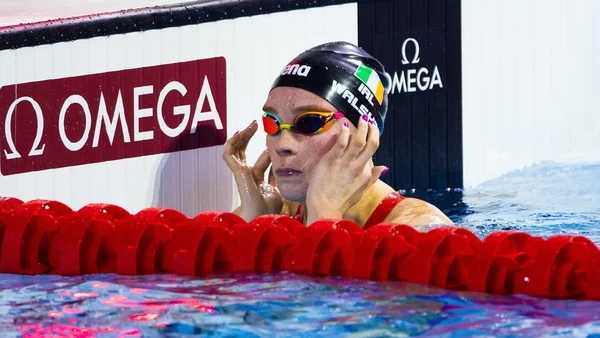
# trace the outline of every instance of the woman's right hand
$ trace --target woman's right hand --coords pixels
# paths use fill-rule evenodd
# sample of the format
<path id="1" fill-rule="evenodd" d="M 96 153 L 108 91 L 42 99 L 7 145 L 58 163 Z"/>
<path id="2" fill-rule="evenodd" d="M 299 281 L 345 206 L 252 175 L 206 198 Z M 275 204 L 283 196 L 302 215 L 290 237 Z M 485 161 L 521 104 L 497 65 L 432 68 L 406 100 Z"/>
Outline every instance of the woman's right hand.
<path id="1" fill-rule="evenodd" d="M 265 173 L 271 162 L 266 150 L 261 154 L 253 166 L 249 166 L 246 160 L 246 149 L 249 142 L 252 137 L 256 132 L 259 124 L 254 120 L 248 127 L 237 133 L 228 140 L 225 146 L 223 155 L 223 159 L 233 173 L 240 196 L 241 204 L 234 212 L 240 216 L 246 221 L 250 221 L 259 216 L 267 214 L 278 214 L 282 211 L 283 202 L 278 189 L 271 178 L 265 182 Z"/>

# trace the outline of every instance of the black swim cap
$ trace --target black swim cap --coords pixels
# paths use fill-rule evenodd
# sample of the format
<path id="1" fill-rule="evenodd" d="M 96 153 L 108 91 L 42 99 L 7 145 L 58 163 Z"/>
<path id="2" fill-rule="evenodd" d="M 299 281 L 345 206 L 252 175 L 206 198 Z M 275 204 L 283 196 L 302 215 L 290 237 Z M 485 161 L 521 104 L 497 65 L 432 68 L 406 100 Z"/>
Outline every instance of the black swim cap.
<path id="1" fill-rule="evenodd" d="M 390 89 L 391 79 L 380 62 L 359 47 L 347 42 L 340 41 L 326 43 L 312 48 L 299 55 L 284 68 L 272 85 L 271 89 L 278 87 L 294 87 L 304 89 L 327 100 L 340 111 L 356 126 L 362 115 L 367 115 L 370 121 L 375 121 L 381 134 L 388 107 L 388 94 Z"/>

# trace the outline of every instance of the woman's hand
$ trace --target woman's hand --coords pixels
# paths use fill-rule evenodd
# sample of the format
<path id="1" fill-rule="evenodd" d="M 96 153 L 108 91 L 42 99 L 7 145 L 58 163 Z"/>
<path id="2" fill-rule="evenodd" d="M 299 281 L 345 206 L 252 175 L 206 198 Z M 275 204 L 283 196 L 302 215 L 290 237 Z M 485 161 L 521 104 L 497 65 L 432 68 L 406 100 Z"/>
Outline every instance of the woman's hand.
<path id="1" fill-rule="evenodd" d="M 269 182 L 265 182 L 265 173 L 271 162 L 266 150 L 260 155 L 255 164 L 251 168 L 246 161 L 246 155 L 245 151 L 250 140 L 257 130 L 258 124 L 254 120 L 247 128 L 237 133 L 227 141 L 223 154 L 223 159 L 233 173 L 241 200 L 241 205 L 234 212 L 242 217 L 244 220 L 249 221 L 259 216 L 267 214 L 279 214 L 281 210 L 283 202 L 278 189 L 273 182 L 275 181 L 269 178 Z"/>
<path id="2" fill-rule="evenodd" d="M 379 146 L 379 135 L 378 128 L 361 118 L 356 132 L 351 136 L 347 123 L 343 126 L 336 142 L 332 148 L 318 163 L 311 174 L 307 194 L 307 206 L 308 216 L 307 225 L 319 219 L 341 219 L 344 213 L 361 199 L 365 191 L 388 169 L 384 166 L 374 166 L 371 160 L 373 155 Z"/>

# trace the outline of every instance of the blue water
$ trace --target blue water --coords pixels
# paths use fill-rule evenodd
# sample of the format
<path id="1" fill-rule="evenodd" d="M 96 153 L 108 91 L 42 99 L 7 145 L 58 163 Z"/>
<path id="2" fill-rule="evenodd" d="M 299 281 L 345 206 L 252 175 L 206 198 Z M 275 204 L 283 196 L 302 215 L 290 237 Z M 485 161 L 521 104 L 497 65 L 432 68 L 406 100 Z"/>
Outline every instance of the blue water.
<path id="1" fill-rule="evenodd" d="M 397 337 L 416 336 L 439 337 L 511 337 L 536 336 L 592 337 L 600 334 L 600 302 L 546 300 L 520 295 L 505 297 L 481 294 L 452 292 L 409 283 L 391 282 L 373 282 L 334 277 L 312 278 L 284 273 L 214 276 L 207 278 L 194 278 L 177 276 L 133 276 L 101 275 L 73 277 L 0 275 L 0 331 L 3 337 L 184 337 L 197 336 L 226 337 L 273 337 L 296 336 L 321 337 L 341 336 L 356 337 Z M 585 235 L 600 245 L 600 165 L 565 165 L 546 163 L 517 171 L 463 192 L 428 193 L 420 196 L 433 202 L 449 214 L 454 221 L 482 237 L 494 231 L 505 229 L 524 231 L 541 236 L 563 233 Z"/>

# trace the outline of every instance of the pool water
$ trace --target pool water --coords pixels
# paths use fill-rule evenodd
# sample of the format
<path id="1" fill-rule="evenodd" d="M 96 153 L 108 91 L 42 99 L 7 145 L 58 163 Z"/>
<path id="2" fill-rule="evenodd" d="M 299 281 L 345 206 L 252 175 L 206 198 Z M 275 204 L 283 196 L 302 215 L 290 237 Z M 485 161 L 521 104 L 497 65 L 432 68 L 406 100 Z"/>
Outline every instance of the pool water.
<path id="1" fill-rule="evenodd" d="M 507 297 L 473 293 L 455 292 L 402 282 L 375 282 L 336 277 L 314 278 L 282 272 L 266 274 L 238 274 L 197 278 L 178 276 L 134 276 L 100 275 L 71 277 L 0 275 L 0 331 L 3 337 L 185 337 L 194 336 L 229 337 L 339 336 L 356 337 L 397 337 L 416 336 L 439 337 L 516 337 L 531 336 L 600 337 L 600 302 L 547 300 L 520 295 Z M 518 230 L 545 237 L 560 233 L 585 235 L 600 245 L 600 164 L 574 165 L 542 163 L 462 191 L 427 192 L 423 194 L 413 194 L 437 204 L 458 224 L 469 229 L 481 237 L 498 230 Z"/>

